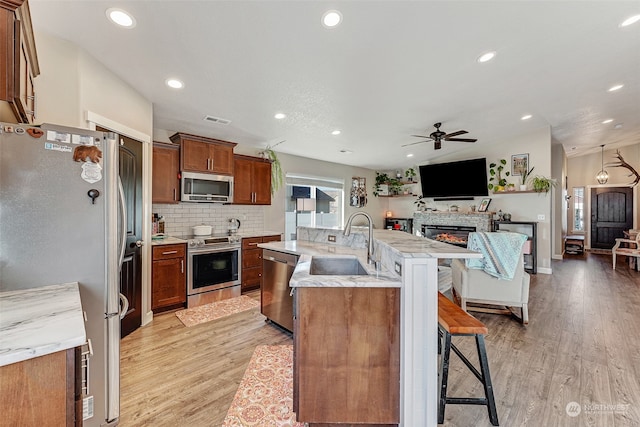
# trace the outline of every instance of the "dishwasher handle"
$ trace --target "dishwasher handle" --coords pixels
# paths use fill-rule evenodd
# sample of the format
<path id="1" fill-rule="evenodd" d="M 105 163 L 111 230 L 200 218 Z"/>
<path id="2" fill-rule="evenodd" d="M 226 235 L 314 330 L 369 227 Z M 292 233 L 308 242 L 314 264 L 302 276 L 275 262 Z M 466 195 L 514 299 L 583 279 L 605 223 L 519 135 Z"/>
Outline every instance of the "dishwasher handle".
<path id="1" fill-rule="evenodd" d="M 267 260 L 284 264 L 292 264 L 286 260 L 284 260 L 278 259 L 272 256 L 267 256 L 262 258 Z"/>
<path id="2" fill-rule="evenodd" d="M 276 252 L 277 251 L 264 250 L 262 255 L 263 260 L 284 264 L 294 267 L 297 265 L 298 257 L 294 255 Z"/>

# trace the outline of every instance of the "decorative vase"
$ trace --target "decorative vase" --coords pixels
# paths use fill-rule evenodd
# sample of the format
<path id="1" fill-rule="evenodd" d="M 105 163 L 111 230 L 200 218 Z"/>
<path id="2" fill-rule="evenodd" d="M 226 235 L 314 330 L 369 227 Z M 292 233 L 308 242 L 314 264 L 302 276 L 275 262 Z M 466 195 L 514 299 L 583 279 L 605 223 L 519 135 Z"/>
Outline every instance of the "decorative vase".
<path id="1" fill-rule="evenodd" d="M 527 185 L 525 184 L 521 184 L 519 187 L 520 191 L 527 191 Z"/>

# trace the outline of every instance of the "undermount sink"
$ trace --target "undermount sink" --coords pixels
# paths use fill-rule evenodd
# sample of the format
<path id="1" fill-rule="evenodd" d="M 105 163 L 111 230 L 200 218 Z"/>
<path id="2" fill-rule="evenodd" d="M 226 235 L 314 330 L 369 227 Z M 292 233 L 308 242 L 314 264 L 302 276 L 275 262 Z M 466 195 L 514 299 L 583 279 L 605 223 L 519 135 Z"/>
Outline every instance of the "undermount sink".
<path id="1" fill-rule="evenodd" d="M 356 257 L 351 257 L 347 256 L 341 257 L 330 256 L 332 257 L 313 256 L 311 261 L 309 274 L 314 275 L 367 275 L 368 273 Z"/>

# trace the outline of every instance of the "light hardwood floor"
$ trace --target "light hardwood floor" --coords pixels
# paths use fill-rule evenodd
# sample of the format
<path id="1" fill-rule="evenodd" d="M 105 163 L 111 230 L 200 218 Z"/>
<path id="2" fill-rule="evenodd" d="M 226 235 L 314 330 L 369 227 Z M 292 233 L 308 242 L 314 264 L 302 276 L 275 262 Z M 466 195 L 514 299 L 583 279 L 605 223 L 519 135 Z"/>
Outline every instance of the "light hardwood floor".
<path id="1" fill-rule="evenodd" d="M 595 426 L 640 426 L 640 272 L 631 271 L 624 262 L 615 272 L 611 267 L 610 256 L 590 254 L 553 262 L 553 275 L 532 275 L 529 306 L 530 324 L 525 327 L 507 316 L 473 313 L 490 328 L 486 342 L 498 413 L 501 426 Z M 151 324 L 136 331 L 121 341 L 121 426 L 220 426 L 224 418 L 255 347 L 261 344 L 291 344 L 291 335 L 265 322 L 258 308 L 214 321 L 186 329 L 173 313 L 156 316 Z M 447 405 L 444 427 L 490 426 L 485 406 Z M 450 396 L 481 395 L 481 385 L 456 356 L 452 355 L 449 382 Z M 472 338 L 455 337 L 454 341 L 466 354 L 475 353 Z M 567 416 L 566 407 L 570 402 L 579 403 L 582 412 L 576 417 Z M 260 294 L 254 291 L 251 296 L 258 299 Z"/>

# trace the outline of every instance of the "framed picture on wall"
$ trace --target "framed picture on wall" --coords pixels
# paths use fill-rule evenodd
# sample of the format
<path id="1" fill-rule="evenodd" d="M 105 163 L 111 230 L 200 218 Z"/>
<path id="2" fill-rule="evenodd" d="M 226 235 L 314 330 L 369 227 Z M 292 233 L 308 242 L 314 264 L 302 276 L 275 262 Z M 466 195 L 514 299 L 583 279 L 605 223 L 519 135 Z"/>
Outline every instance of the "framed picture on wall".
<path id="1" fill-rule="evenodd" d="M 528 153 L 526 154 L 519 154 L 511 156 L 511 176 L 521 176 L 528 171 L 528 163 L 529 157 Z"/>
<path id="2" fill-rule="evenodd" d="M 491 198 L 483 198 L 481 201 L 479 206 L 478 209 L 479 212 L 486 212 L 491 201 Z"/>

